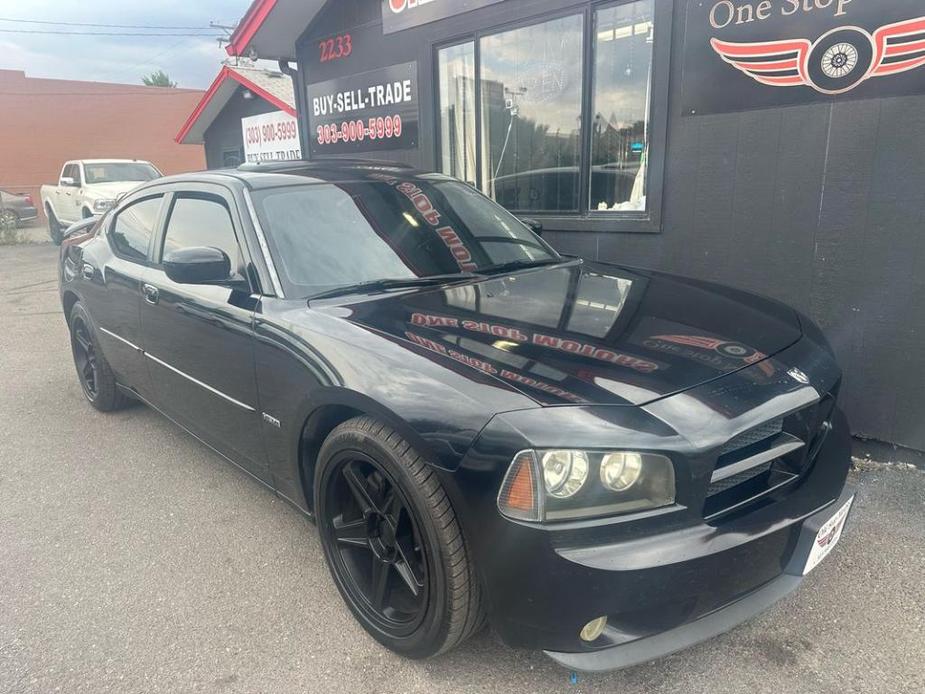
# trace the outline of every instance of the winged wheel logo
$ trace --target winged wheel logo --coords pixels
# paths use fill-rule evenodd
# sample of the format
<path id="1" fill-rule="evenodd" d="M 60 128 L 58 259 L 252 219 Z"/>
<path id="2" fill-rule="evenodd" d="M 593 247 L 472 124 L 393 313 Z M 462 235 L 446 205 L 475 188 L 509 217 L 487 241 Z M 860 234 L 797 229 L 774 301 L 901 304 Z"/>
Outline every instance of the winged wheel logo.
<path id="1" fill-rule="evenodd" d="M 853 90 L 868 79 L 899 74 L 925 66 L 925 16 L 884 26 L 872 33 L 860 27 L 846 26 L 831 30 L 813 42 L 806 39 L 745 43 L 735 43 L 712 39 L 710 44 L 723 60 L 762 84 L 778 87 L 808 86 L 824 94 L 840 94 Z"/>

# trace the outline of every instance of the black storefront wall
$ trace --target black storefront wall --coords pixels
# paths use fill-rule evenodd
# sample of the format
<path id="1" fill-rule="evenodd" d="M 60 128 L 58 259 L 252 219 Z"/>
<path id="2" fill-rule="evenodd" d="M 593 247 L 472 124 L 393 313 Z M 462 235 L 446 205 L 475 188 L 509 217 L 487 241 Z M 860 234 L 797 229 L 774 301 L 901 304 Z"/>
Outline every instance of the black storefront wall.
<path id="1" fill-rule="evenodd" d="M 278 111 L 279 107 L 255 95 L 248 99 L 244 98 L 245 87 L 239 86 L 226 105 L 205 131 L 203 136 L 207 165 L 211 169 L 228 167 L 230 163 L 226 160 L 226 154 L 230 155 L 232 151 L 236 151 L 243 162 L 244 148 L 242 118 Z"/>
<path id="2" fill-rule="evenodd" d="M 728 64 L 729 73 L 709 73 L 729 86 L 713 102 L 715 113 L 701 115 L 705 100 L 692 107 L 692 88 L 704 78 L 703 47 L 687 43 L 716 37 L 731 44 L 800 38 L 815 42 L 826 25 L 795 16 L 761 34 L 749 23 L 709 32 L 701 26 L 690 28 L 688 15 L 708 3 L 655 0 L 671 16 L 670 33 L 656 26 L 656 62 L 663 48 L 669 73 L 653 94 L 653 120 L 666 119 L 663 191 L 656 233 L 618 233 L 621 223 L 594 224 L 573 220 L 547 226 L 547 239 L 562 251 L 623 264 L 645 266 L 733 285 L 781 299 L 812 315 L 829 334 L 846 372 L 843 399 L 857 434 L 925 451 L 925 354 L 917 340 L 925 330 L 925 182 L 925 69 L 908 71 L 898 78 L 871 78 L 855 92 L 834 97 L 806 87 L 774 87 L 758 84 L 747 73 Z M 331 4 L 298 42 L 299 65 L 306 84 L 315 84 L 416 62 L 417 146 L 343 153 L 404 162 L 432 170 L 438 166 L 436 48 L 476 34 L 514 26 L 592 5 L 587 2 L 552 2 L 545 0 L 508 0 L 390 34 L 383 34 L 381 0 L 341 0 Z M 880 26 L 870 20 L 870 9 L 881 8 L 885 21 L 912 18 L 907 0 L 851 0 L 846 17 L 833 18 L 837 0 L 802 0 L 829 12 L 832 29 L 860 15 L 872 33 Z M 321 41 L 349 33 L 352 46 L 349 56 L 321 62 Z M 794 0 L 768 0 L 777 11 Z M 302 117 L 303 138 L 310 142 L 309 121 Z M 307 89 L 301 95 L 300 114 L 307 110 Z M 901 78 L 902 90 L 889 82 Z"/>

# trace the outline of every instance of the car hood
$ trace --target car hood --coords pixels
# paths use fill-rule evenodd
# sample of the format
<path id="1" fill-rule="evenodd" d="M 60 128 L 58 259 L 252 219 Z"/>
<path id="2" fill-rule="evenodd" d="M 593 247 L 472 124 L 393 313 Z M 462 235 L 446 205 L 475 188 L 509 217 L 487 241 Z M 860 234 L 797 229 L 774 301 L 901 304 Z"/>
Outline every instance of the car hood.
<path id="1" fill-rule="evenodd" d="M 142 184 L 143 182 L 133 181 L 127 182 L 117 182 L 94 184 L 88 184 L 84 186 L 84 193 L 89 197 L 97 199 L 115 199 L 122 195 L 131 191 Z"/>
<path id="2" fill-rule="evenodd" d="M 796 312 L 776 302 L 722 286 L 663 274 L 579 260 L 451 286 L 380 295 L 328 309 L 354 323 L 462 372 L 488 374 L 544 405 L 581 404 L 642 405 L 756 364 L 764 366 L 748 371 L 760 378 L 780 378 L 770 357 L 798 341 L 803 333 Z"/>

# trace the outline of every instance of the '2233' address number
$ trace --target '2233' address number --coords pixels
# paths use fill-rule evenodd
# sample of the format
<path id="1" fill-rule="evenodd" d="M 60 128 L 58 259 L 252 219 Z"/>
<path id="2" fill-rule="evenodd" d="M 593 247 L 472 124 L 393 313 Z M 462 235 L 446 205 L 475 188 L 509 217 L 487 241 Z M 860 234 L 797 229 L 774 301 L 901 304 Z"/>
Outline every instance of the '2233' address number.
<path id="1" fill-rule="evenodd" d="M 353 50 L 352 36 L 349 34 L 344 34 L 320 42 L 319 46 L 320 54 L 320 62 L 325 63 L 345 58 L 351 55 Z"/>
<path id="2" fill-rule="evenodd" d="M 365 140 L 378 140 L 400 138 L 402 134 L 402 118 L 398 115 L 385 117 L 371 118 L 365 123 L 360 120 L 344 122 L 339 126 L 335 124 L 320 126 L 316 129 L 318 145 L 344 142 L 357 142 Z"/>

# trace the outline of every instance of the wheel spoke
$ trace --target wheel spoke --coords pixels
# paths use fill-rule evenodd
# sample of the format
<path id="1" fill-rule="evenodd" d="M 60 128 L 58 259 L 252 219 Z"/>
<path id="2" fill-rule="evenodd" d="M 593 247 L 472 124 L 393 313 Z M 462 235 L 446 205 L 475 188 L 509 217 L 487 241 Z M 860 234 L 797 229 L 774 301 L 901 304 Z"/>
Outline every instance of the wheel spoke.
<path id="1" fill-rule="evenodd" d="M 372 606 L 377 610 L 381 611 L 384 605 L 388 586 L 388 582 L 391 566 L 383 561 L 374 560 L 372 569 L 370 598 Z"/>
<path id="2" fill-rule="evenodd" d="M 347 522 L 343 521 L 343 516 L 338 516 L 333 522 L 335 539 L 340 544 L 367 549 L 371 549 L 369 543 L 366 530 L 366 521 L 363 519 Z"/>
<path id="3" fill-rule="evenodd" d="M 396 570 L 399 575 L 413 596 L 417 597 L 423 587 L 423 583 L 419 581 L 409 563 L 404 558 L 404 553 L 398 548 L 402 558 L 394 564 Z"/>
<path id="4" fill-rule="evenodd" d="M 357 503 L 364 514 L 371 511 L 379 511 L 368 489 L 365 479 L 362 475 L 358 474 L 354 466 L 348 465 L 343 469 L 343 474 Z"/>
<path id="5" fill-rule="evenodd" d="M 399 496 L 393 487 L 386 495 L 383 504 L 383 514 L 390 522 L 396 531 L 399 524 L 401 513 L 404 507 Z"/>
<path id="6" fill-rule="evenodd" d="M 86 352 L 90 352 L 91 344 L 89 339 L 82 330 L 77 330 L 75 333 L 75 339 L 83 350 Z"/>

